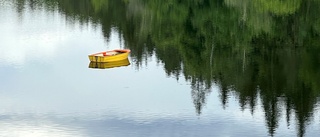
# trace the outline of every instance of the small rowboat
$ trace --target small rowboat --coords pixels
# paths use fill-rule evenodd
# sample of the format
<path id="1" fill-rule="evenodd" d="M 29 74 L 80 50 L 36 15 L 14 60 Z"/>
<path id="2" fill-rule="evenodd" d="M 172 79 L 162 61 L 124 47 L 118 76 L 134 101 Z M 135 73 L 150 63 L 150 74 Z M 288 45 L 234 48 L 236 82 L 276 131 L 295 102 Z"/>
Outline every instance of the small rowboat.
<path id="1" fill-rule="evenodd" d="M 109 51 L 101 52 L 89 55 L 88 56 L 90 61 L 93 62 L 111 62 L 123 60 L 128 58 L 128 56 L 131 51 L 128 49 L 116 49 L 118 50 L 113 50 Z"/>

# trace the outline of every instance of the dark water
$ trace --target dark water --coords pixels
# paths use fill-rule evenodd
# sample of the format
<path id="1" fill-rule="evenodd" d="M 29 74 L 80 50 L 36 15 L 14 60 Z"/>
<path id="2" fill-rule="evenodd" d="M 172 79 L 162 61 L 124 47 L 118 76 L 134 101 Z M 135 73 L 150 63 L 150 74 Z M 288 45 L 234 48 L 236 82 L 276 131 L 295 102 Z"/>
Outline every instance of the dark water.
<path id="1" fill-rule="evenodd" d="M 250 136 L 254 137 L 261 136 L 318 136 L 320 132 L 320 95 L 320 37 L 320 0 L 294 0 L 290 1 L 266 0 L 253 1 L 245 0 L 222 0 L 210 1 L 206 0 L 166 1 L 144 0 L 0 0 L 0 81 L 0 136 L 9 137 L 161 137 Z M 107 69 L 93 68 L 98 65 L 90 65 L 87 54 L 118 48 L 129 48 L 132 52 L 126 65 Z"/>

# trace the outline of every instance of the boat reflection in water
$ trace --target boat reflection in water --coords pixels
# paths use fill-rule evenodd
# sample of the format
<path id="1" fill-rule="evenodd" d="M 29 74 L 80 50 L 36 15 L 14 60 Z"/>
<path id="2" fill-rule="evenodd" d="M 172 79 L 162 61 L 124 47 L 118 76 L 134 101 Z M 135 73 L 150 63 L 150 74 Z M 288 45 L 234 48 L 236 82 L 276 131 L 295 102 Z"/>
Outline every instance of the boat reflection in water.
<path id="1" fill-rule="evenodd" d="M 93 62 L 91 61 L 89 65 L 89 68 L 100 69 L 106 69 L 118 67 L 121 67 L 130 65 L 130 63 L 127 57 L 126 59 L 118 61 L 108 62 Z"/>

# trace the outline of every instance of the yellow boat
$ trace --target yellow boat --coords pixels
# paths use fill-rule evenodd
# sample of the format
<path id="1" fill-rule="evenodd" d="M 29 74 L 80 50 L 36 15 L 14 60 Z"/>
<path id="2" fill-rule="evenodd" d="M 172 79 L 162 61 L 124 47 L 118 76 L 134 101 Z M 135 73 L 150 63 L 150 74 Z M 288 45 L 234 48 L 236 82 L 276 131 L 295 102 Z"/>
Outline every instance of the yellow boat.
<path id="1" fill-rule="evenodd" d="M 109 62 L 90 62 L 89 67 L 90 68 L 105 69 L 107 69 L 117 67 L 127 66 L 131 64 L 130 63 L 128 59 L 124 59 L 124 60 Z"/>
<path id="2" fill-rule="evenodd" d="M 108 51 L 96 53 L 94 54 L 88 55 L 90 61 L 93 62 L 111 62 L 123 60 L 128 58 L 128 56 L 131 51 L 128 49 L 118 49 L 114 50 Z"/>

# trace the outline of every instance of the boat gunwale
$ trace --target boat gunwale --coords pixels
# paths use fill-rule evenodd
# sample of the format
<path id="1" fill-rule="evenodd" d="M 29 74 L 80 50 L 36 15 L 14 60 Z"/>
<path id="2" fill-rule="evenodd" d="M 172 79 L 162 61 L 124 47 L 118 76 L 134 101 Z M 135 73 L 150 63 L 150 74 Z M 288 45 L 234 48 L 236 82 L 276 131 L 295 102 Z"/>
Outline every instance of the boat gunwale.
<path id="1" fill-rule="evenodd" d="M 115 56 L 123 54 L 124 53 L 129 53 L 132 51 L 128 49 L 115 49 L 117 50 L 112 50 L 108 51 L 100 52 L 88 55 L 91 56 L 96 56 L 100 54 L 101 54 L 105 57 L 108 56 Z M 106 55 L 106 53 L 110 53 L 111 52 L 120 52 L 122 54 L 113 55 Z"/>

